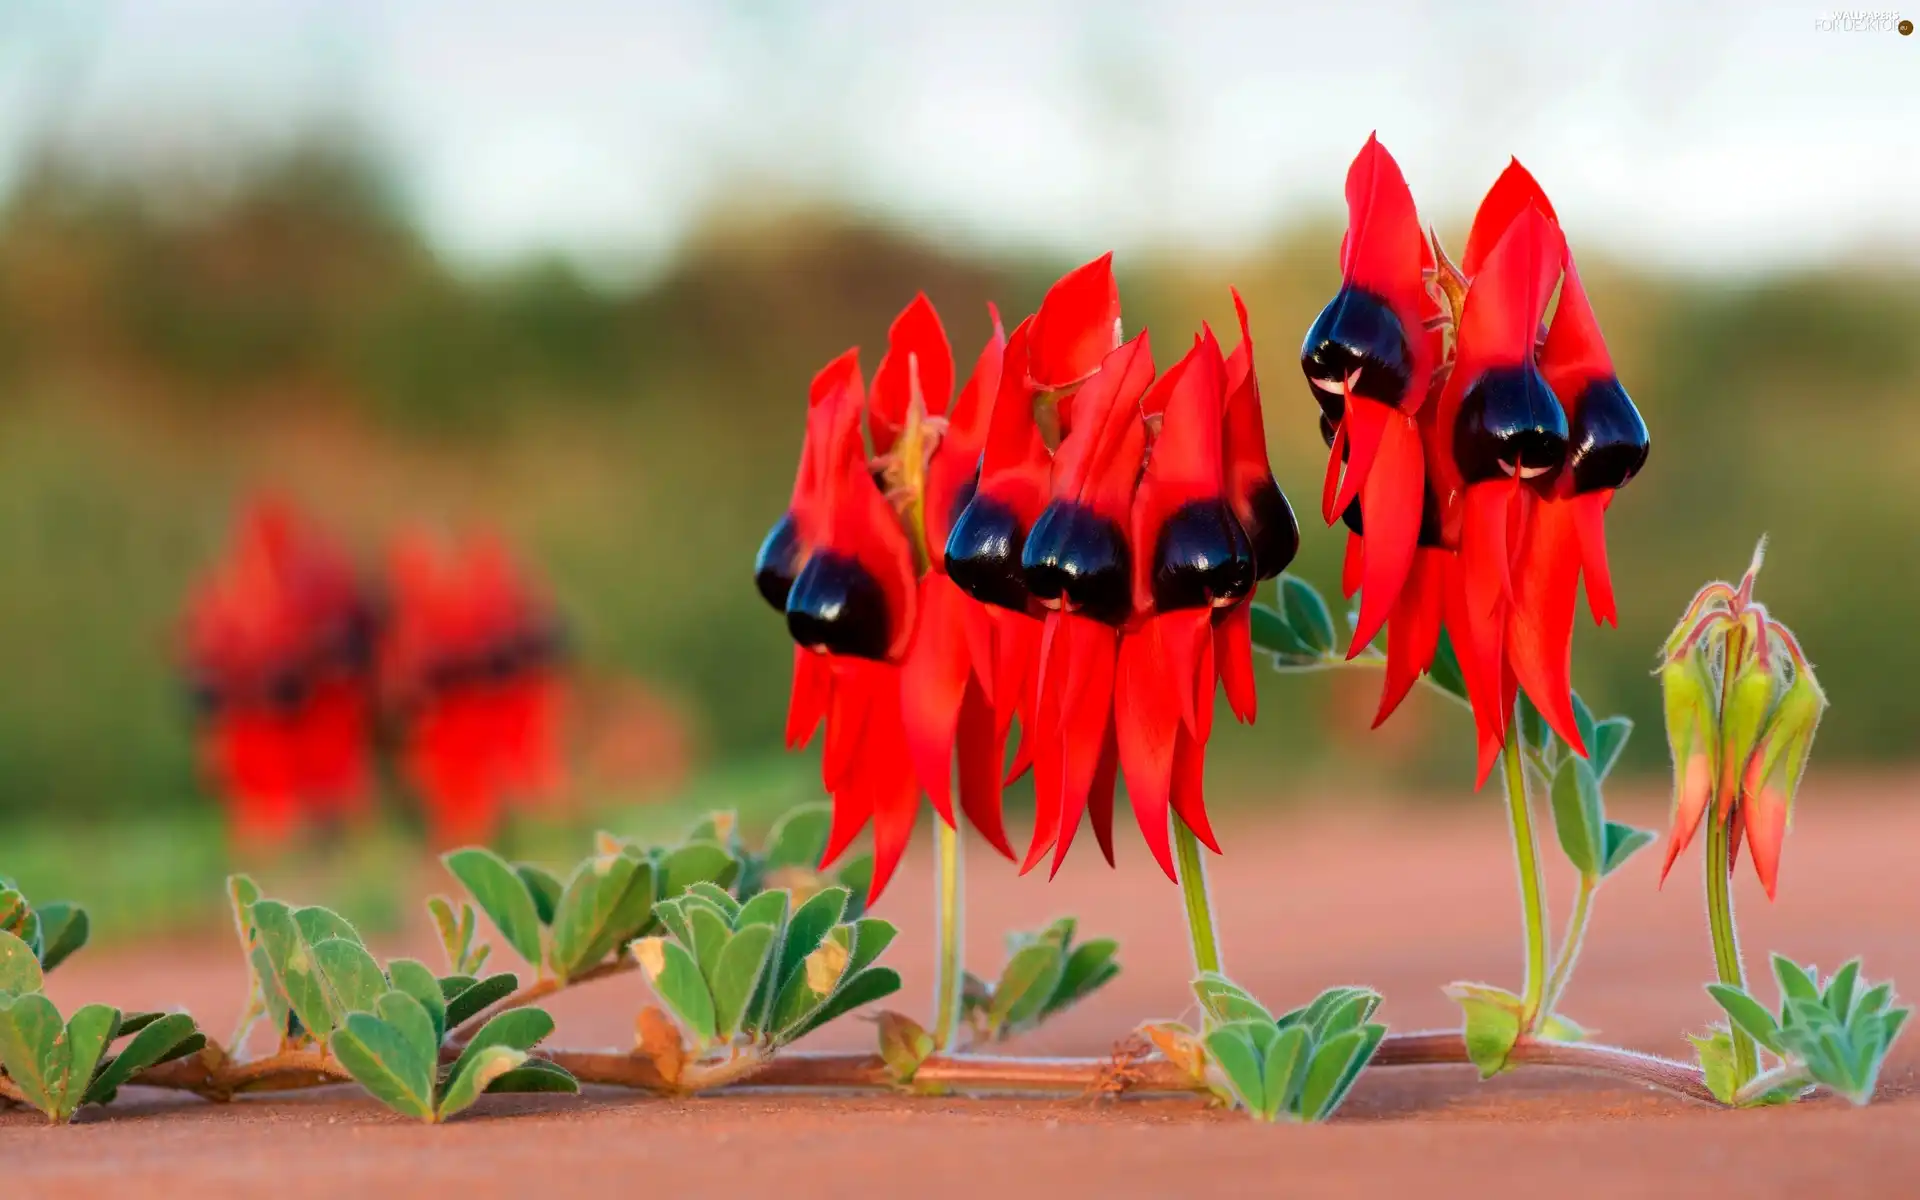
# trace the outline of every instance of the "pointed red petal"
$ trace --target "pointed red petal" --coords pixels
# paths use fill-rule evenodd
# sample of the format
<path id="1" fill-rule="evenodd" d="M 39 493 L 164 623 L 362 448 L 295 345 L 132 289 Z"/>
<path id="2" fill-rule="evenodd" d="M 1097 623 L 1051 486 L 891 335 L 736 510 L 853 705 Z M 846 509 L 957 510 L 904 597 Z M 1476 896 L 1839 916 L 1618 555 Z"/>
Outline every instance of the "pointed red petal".
<path id="1" fill-rule="evenodd" d="M 1121 639 L 1116 685 L 1115 730 L 1120 764 L 1126 779 L 1128 796 L 1143 837 L 1153 857 L 1170 880 L 1177 880 L 1169 838 L 1169 815 L 1174 738 L 1180 725 L 1179 705 L 1167 683 L 1157 621 L 1147 621 L 1139 630 L 1127 632 Z"/>
<path id="2" fill-rule="evenodd" d="M 1437 648 L 1444 606 L 1444 574 L 1449 556 L 1445 551 L 1425 548 L 1417 549 L 1413 565 L 1389 623 L 1386 676 L 1373 727 L 1378 729 L 1392 714 L 1430 664 Z"/>
<path id="3" fill-rule="evenodd" d="M 1109 867 L 1115 864 L 1113 837 L 1113 814 L 1118 765 L 1116 737 L 1110 716 L 1104 745 L 1090 791 L 1087 805 L 1089 818 L 1099 847 Z"/>
<path id="4" fill-rule="evenodd" d="M 890 450 L 905 421 L 916 387 L 920 394 L 926 415 L 945 415 L 952 396 L 954 369 L 950 344 L 936 311 L 924 293 L 919 293 L 890 326 L 887 351 L 874 375 L 868 408 L 868 424 L 875 455 Z"/>
<path id="5" fill-rule="evenodd" d="M 1388 423 L 1399 414 L 1382 402 L 1351 394 L 1346 401 L 1346 414 L 1336 432 L 1336 444 L 1344 433 L 1348 450 L 1339 488 L 1323 513 L 1329 523 L 1340 516 L 1359 495 L 1370 474 Z"/>
<path id="6" fill-rule="evenodd" d="M 1205 743 L 1194 739 L 1183 729 L 1177 732 L 1173 766 L 1171 802 L 1175 815 L 1187 825 L 1201 843 L 1217 855 L 1221 850 L 1205 809 L 1203 784 L 1205 760 Z"/>
<path id="7" fill-rule="evenodd" d="M 1069 850 L 1101 765 L 1112 712 L 1118 636 L 1114 628 L 1087 618 L 1069 615 L 1065 624 L 1070 638 L 1060 731 L 1062 751 L 1062 775 L 1058 839 L 1055 845 L 1052 871 L 1056 874 Z"/>
<path id="8" fill-rule="evenodd" d="M 1572 505 L 1582 571 L 1590 610 L 1596 623 L 1617 625 L 1617 610 L 1605 540 L 1604 515 L 1613 495 L 1612 491 L 1601 491 L 1573 497 L 1568 503 Z"/>
<path id="9" fill-rule="evenodd" d="M 1396 162 L 1372 135 L 1351 165 L 1344 185 L 1348 212 L 1348 228 L 1341 252 L 1343 281 L 1385 298 L 1401 317 L 1411 337 L 1420 327 L 1425 302 L 1422 269 L 1428 250 L 1412 194 Z M 1424 396 L 1408 396 L 1409 411 L 1416 410 Z"/>
<path id="10" fill-rule="evenodd" d="M 1341 584 L 1343 596 L 1349 600 L 1359 591 L 1364 575 L 1364 541 L 1361 535 L 1348 530 L 1342 569 Z"/>
<path id="11" fill-rule="evenodd" d="M 1215 688 L 1211 610 L 1197 609 L 1157 615 L 1150 620 L 1159 628 L 1169 681 L 1178 689 L 1180 709 L 1185 726 L 1195 737 L 1205 740 L 1210 734 Z"/>
<path id="12" fill-rule="evenodd" d="M 1519 561 L 1515 574 L 1515 597 L 1507 628 L 1507 657 L 1516 678 L 1553 731 L 1583 758 L 1587 753 L 1574 715 L 1570 683 L 1572 626 L 1580 568 L 1580 551 L 1570 501 L 1546 499 L 1533 503 L 1531 527 L 1521 541 Z"/>
<path id="13" fill-rule="evenodd" d="M 1361 500 L 1367 543 L 1361 590 L 1361 608 L 1348 655 L 1350 659 L 1369 646 L 1393 609 L 1412 565 L 1419 534 L 1424 486 L 1424 463 L 1420 432 L 1412 419 L 1390 411 L 1382 427 L 1378 448 Z M 1357 398 L 1349 397 L 1350 412 Z"/>
<path id="14" fill-rule="evenodd" d="M 797 645 L 794 650 L 794 669 L 785 739 L 788 750 L 797 750 L 805 746 L 826 714 L 831 698 L 832 669 L 825 656 Z"/>
<path id="15" fill-rule="evenodd" d="M 1479 273 L 1487 257 L 1512 223 L 1531 205 L 1550 221 L 1558 221 L 1553 206 L 1533 176 L 1515 158 L 1511 160 L 1478 206 L 1461 261 L 1461 270 L 1470 280 Z"/>
<path id="16" fill-rule="evenodd" d="M 1004 829 L 1001 772 L 1005 738 L 995 730 L 993 711 L 978 687 L 967 688 L 960 711 L 956 734 L 960 805 L 968 820 L 993 848 L 1010 860 L 1014 857 Z"/>
<path id="17" fill-rule="evenodd" d="M 1252 651 L 1250 601 L 1242 601 L 1221 613 L 1214 627 L 1215 663 L 1231 709 L 1242 724 L 1253 724 L 1257 716 L 1258 698 Z"/>
<path id="18" fill-rule="evenodd" d="M 1659 879 L 1663 883 L 1677 857 L 1690 843 L 1708 808 L 1712 790 L 1712 768 L 1710 757 L 1702 750 L 1692 754 L 1685 764 L 1676 763 L 1676 792 L 1666 854 Z"/>
<path id="19" fill-rule="evenodd" d="M 963 608 L 970 602 L 946 576 L 931 572 L 921 580 L 918 629 L 901 671 L 900 707 L 905 740 L 917 778 L 943 820 L 952 825 L 953 815 L 950 795 L 953 746 L 971 668 L 961 624 Z"/>
<path id="20" fill-rule="evenodd" d="M 1027 373 L 1034 385 L 1043 391 L 1069 387 L 1088 378 L 1099 368 L 1103 358 L 1120 344 L 1120 298 L 1112 270 L 1111 252 L 1066 274 L 1051 287 L 1033 319 Z"/>

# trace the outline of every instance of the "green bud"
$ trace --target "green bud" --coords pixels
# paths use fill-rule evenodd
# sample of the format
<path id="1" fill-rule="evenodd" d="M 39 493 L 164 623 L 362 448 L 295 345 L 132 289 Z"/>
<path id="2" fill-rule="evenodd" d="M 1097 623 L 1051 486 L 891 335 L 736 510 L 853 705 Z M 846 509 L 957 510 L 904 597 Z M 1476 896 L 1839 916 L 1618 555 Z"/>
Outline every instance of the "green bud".
<path id="1" fill-rule="evenodd" d="M 1774 706 L 1776 677 L 1762 661 L 1748 658 L 1741 666 L 1727 692 L 1720 718 L 1720 740 L 1723 769 L 1737 773 L 1743 769 L 1754 752 Z M 1722 805 L 1731 804 L 1731 794 L 1719 798 Z"/>
<path id="2" fill-rule="evenodd" d="M 1689 843 L 1707 807 L 1713 791 L 1716 761 L 1716 729 L 1714 692 L 1702 655 L 1698 651 L 1666 662 L 1660 670 L 1668 739 L 1674 766 L 1674 792 L 1669 843 L 1663 876 L 1679 852 Z"/>
<path id="3" fill-rule="evenodd" d="M 1794 680 L 1778 701 L 1763 737 L 1758 775 L 1761 779 L 1778 782 L 1789 808 L 1803 775 L 1817 728 L 1827 706 L 1827 700 L 1809 668 L 1801 667 L 1796 670 Z"/>

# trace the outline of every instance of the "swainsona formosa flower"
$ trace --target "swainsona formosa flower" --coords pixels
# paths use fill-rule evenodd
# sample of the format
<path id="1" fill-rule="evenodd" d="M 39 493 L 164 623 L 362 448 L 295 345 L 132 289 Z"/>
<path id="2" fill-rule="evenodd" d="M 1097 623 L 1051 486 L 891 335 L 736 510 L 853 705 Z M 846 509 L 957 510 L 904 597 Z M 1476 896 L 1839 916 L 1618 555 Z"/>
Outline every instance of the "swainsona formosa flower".
<path id="1" fill-rule="evenodd" d="M 1386 150 L 1370 137 L 1348 177 L 1349 227 L 1342 258 L 1345 284 L 1309 332 L 1301 357 L 1330 447 L 1326 518 L 1344 518 L 1351 529 L 1345 587 L 1361 592 L 1361 619 L 1350 654 L 1365 649 L 1383 616 L 1387 625 L 1387 675 L 1376 724 L 1386 719 L 1433 660 L 1443 627 L 1457 655 L 1477 721 L 1480 777 L 1484 780 L 1507 737 L 1515 696 L 1523 689 L 1560 738 L 1584 754 L 1571 700 L 1571 635 L 1576 586 L 1584 574 L 1595 620 L 1613 620 L 1614 600 L 1605 555 L 1603 516 L 1612 496 L 1644 466 L 1649 444 L 1646 427 L 1618 380 L 1553 207 L 1532 176 L 1514 161 L 1480 204 L 1459 267 L 1420 232 L 1410 193 Z M 1428 396 L 1416 406 L 1397 388 L 1424 378 Z M 1419 434 L 1417 456 L 1401 446 L 1408 411 Z"/>

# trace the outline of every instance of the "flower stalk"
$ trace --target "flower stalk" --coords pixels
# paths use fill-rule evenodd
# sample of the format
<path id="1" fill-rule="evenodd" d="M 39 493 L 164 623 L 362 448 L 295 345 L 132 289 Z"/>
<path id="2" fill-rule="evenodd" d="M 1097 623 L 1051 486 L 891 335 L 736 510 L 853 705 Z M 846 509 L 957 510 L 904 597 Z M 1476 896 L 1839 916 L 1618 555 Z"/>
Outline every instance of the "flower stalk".
<path id="1" fill-rule="evenodd" d="M 1222 973 L 1222 966 L 1217 934 L 1209 896 L 1205 868 L 1198 840 L 1192 831 L 1176 813 L 1171 818 L 1179 882 L 1182 892 L 1196 974 Z"/>
<path id="2" fill-rule="evenodd" d="M 938 951 L 936 966 L 933 1036 L 936 1049 L 943 1052 L 953 1048 L 960 1028 L 964 982 L 964 938 L 962 909 L 964 885 L 962 836 L 957 829 L 936 818 L 936 870 L 935 874 Z"/>
<path id="3" fill-rule="evenodd" d="M 1521 893 L 1526 947 L 1526 968 L 1522 1014 L 1522 1029 L 1532 1029 L 1543 1014 L 1543 1003 L 1548 975 L 1548 920 L 1537 838 L 1533 826 L 1530 796 L 1520 749 L 1519 723 L 1517 719 L 1502 752 L 1509 816 Z"/>

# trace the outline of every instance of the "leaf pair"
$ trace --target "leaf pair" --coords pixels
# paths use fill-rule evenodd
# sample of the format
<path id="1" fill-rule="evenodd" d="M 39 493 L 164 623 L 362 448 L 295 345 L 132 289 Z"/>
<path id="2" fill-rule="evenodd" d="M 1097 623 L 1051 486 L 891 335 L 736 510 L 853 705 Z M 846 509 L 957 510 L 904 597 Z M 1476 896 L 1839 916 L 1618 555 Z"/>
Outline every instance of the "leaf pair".
<path id="1" fill-rule="evenodd" d="M 1484 1081 L 1504 1071 L 1513 1048 L 1524 1032 L 1525 1005 L 1521 997 L 1503 989 L 1484 984 L 1456 982 L 1442 990 L 1461 1007 L 1464 1015 L 1463 1036 L 1468 1056 Z M 1585 1039 L 1587 1032 L 1571 1019 L 1555 1014 L 1548 1014 L 1532 1035 L 1549 1041 L 1578 1042 Z"/>
<path id="2" fill-rule="evenodd" d="M 9 933 L 29 947 L 44 971 L 50 971 L 86 944 L 91 925 L 85 910 L 64 902 L 53 902 L 36 906 L 29 903 L 23 893 L 6 877 L 0 875 L 0 932 Z"/>
<path id="3" fill-rule="evenodd" d="M 678 898 L 659 902 L 654 910 L 665 933 L 635 942 L 631 950 L 661 1001 L 681 1023 L 698 1053 L 713 1044 L 731 1045 L 741 1040 L 768 1048 L 783 1045 L 858 1006 L 896 992 L 900 984 L 896 971 L 871 965 L 895 936 L 894 926 L 875 917 L 844 921 L 850 894 L 842 887 L 825 888 L 795 907 L 787 891 L 760 892 L 743 903 L 711 883 L 699 883 Z"/>
<path id="4" fill-rule="evenodd" d="M 1252 996 L 1223 976 L 1210 973 L 1195 981 L 1194 990 L 1211 1022 L 1203 1040 L 1209 1058 L 1219 1069 L 1231 1097 L 1258 1119 L 1321 1122 L 1337 1110 L 1378 1048 L 1387 1028 L 1370 1020 L 1382 998 L 1366 987 L 1330 988 L 1307 1005 L 1274 1018 Z"/>
<path id="5" fill-rule="evenodd" d="M 355 1081 L 394 1112 L 431 1123 L 442 1122 L 471 1106 L 482 1094 L 490 1092 L 577 1092 L 578 1084 L 568 1072 L 548 1060 L 530 1057 L 528 1052 L 553 1031 L 552 1017 L 537 1008 L 517 1008 L 497 1015 L 478 1031 L 454 1062 L 442 1070 L 438 1055 L 452 1016 L 440 982 L 420 963 L 400 959 L 392 964 L 394 987 L 377 998 L 370 1011 L 351 1011 L 329 1039 L 329 1048 Z"/>
<path id="6" fill-rule="evenodd" d="M 1115 960 L 1117 941 L 1099 938 L 1075 946 L 1076 919 L 1065 916 L 1037 933 L 1013 934 L 1009 939 L 1010 958 L 996 981 L 990 986 L 968 975 L 963 1009 L 984 1041 L 998 1041 L 1029 1030 L 1095 992 L 1119 974 L 1120 966 Z"/>
<path id="7" fill-rule="evenodd" d="M 185 1013 L 126 1015 L 107 1005 L 86 1005 L 64 1019 L 54 1004 L 39 990 L 43 980 L 41 968 L 28 944 L 10 932 L 0 931 L 0 1064 L 23 1097 L 57 1124 L 67 1122 L 84 1103 L 111 1103 L 121 1086 L 146 1068 L 198 1051 L 206 1042 Z M 116 1052 L 111 1048 L 122 1038 L 130 1039 Z"/>
<path id="8" fill-rule="evenodd" d="M 1815 968 L 1801 966 L 1778 953 L 1771 959 L 1782 1004 L 1777 1016 L 1743 989 L 1716 982 L 1707 988 L 1734 1025 L 1781 1059 L 1800 1082 L 1820 1084 L 1860 1106 L 1872 1098 L 1884 1059 L 1911 1013 L 1909 1008 L 1893 1007 L 1894 995 L 1891 982 L 1868 986 L 1860 978 L 1860 959 L 1850 960 L 1822 985 Z M 1743 1098 L 1731 1093 L 1730 1077 L 1715 1092 L 1725 1102 L 1771 1102 L 1775 1094 Z M 1703 1067 L 1713 1048 L 1695 1040 L 1702 1050 Z"/>
<path id="9" fill-rule="evenodd" d="M 1336 633 L 1332 614 L 1325 600 L 1311 584 L 1291 574 L 1283 574 L 1278 581 L 1278 607 L 1252 604 L 1251 615 L 1252 640 L 1257 647 L 1272 654 L 1275 668 L 1283 670 L 1307 668 L 1322 665 L 1334 654 Z"/>

